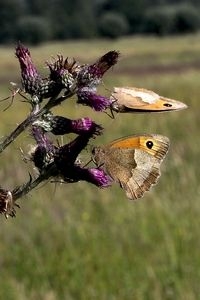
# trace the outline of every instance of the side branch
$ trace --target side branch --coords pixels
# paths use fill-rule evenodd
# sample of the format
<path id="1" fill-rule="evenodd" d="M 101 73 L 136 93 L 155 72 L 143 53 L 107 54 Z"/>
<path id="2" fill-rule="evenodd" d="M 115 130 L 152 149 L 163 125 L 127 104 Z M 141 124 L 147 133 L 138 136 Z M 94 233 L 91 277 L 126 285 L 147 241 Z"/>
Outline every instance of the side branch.
<path id="1" fill-rule="evenodd" d="M 48 167 L 48 170 L 44 170 L 35 180 L 32 180 L 32 176 L 30 174 L 30 178 L 28 182 L 16 188 L 12 191 L 13 198 L 13 202 L 16 202 L 16 200 L 26 195 L 27 194 L 36 187 L 42 182 L 47 180 L 51 177 L 53 176 L 54 166 L 53 164 Z"/>

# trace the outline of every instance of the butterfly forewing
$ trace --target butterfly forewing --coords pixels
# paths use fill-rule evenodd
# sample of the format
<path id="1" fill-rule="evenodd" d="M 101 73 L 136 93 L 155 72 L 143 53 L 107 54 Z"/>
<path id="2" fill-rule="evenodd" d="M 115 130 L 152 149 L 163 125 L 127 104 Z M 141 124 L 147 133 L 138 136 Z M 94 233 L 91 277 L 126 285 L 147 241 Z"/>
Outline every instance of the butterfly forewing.
<path id="1" fill-rule="evenodd" d="M 115 87 L 113 92 L 110 98 L 112 102 L 111 107 L 114 111 L 119 112 L 144 112 L 142 113 L 149 112 L 161 112 L 178 110 L 187 108 L 187 106 L 182 102 L 172 99 L 160 96 L 152 91 L 140 88 L 128 87 Z"/>

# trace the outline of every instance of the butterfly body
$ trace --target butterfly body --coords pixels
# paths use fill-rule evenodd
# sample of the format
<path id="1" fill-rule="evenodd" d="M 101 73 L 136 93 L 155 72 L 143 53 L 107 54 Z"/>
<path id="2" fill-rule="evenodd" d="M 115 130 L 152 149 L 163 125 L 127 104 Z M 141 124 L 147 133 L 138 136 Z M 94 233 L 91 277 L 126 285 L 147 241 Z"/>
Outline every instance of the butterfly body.
<path id="1" fill-rule="evenodd" d="M 135 199 L 142 197 L 144 193 L 149 190 L 152 185 L 156 183 L 160 175 L 160 165 L 168 150 L 169 146 L 169 142 L 168 138 L 160 135 L 150 134 L 152 135 L 137 135 L 121 138 L 101 147 L 95 147 L 93 150 L 93 158 L 97 165 L 103 168 L 108 175 L 124 189 L 128 198 Z"/>
<path id="2" fill-rule="evenodd" d="M 187 108 L 187 105 L 179 101 L 173 99 L 167 98 L 160 96 L 154 92 L 146 89 L 130 87 L 125 87 L 121 88 L 116 86 L 111 96 L 112 105 L 111 103 L 111 109 L 117 112 L 123 113 L 136 112 L 134 113 L 157 112 L 162 112 L 179 110 Z"/>

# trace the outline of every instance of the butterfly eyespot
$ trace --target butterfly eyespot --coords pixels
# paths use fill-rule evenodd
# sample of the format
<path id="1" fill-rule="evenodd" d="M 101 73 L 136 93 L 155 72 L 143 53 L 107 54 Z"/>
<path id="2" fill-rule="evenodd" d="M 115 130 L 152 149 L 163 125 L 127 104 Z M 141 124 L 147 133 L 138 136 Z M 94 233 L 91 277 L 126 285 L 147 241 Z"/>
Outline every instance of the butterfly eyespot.
<path id="1" fill-rule="evenodd" d="M 147 140 L 146 145 L 148 149 L 152 149 L 153 145 L 154 145 L 152 141 L 148 141 Z"/>
<path id="2" fill-rule="evenodd" d="M 163 106 L 168 107 L 172 107 L 172 104 L 166 103 L 164 103 Z"/>

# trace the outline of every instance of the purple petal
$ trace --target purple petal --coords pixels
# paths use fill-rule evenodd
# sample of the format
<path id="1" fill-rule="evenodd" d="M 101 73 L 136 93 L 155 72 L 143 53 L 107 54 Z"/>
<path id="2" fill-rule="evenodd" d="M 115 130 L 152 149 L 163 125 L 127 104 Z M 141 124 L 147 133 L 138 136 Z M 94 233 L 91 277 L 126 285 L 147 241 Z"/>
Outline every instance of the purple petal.
<path id="1" fill-rule="evenodd" d="M 16 51 L 15 53 L 20 63 L 22 75 L 23 77 L 26 76 L 34 78 L 34 79 L 38 77 L 39 75 L 38 71 L 37 70 L 32 61 L 29 49 L 24 46 L 23 45 L 19 43 L 17 47 L 16 46 Z"/>
<path id="2" fill-rule="evenodd" d="M 32 154 L 32 160 L 37 168 L 40 170 L 47 166 L 52 162 L 54 158 L 54 154 L 56 150 L 57 149 L 44 133 L 43 129 L 38 126 L 32 126 L 32 134 L 36 141 L 38 146 L 37 146 L 35 150 Z"/>
<path id="3" fill-rule="evenodd" d="M 61 172 L 67 172 L 67 166 L 69 167 L 73 166 L 79 154 L 87 145 L 89 141 L 89 139 L 93 136 L 90 134 L 80 135 L 74 139 L 74 140 L 69 143 L 62 146 L 57 149 L 54 156 L 54 160 L 57 167 Z"/>
<path id="4" fill-rule="evenodd" d="M 119 52 L 117 51 L 109 51 L 104 55 L 95 63 L 93 65 L 89 66 L 90 73 L 100 78 L 101 77 L 103 76 L 106 71 L 117 63 L 119 56 Z"/>
<path id="5" fill-rule="evenodd" d="M 68 58 L 64 59 L 62 55 L 58 55 L 56 60 L 52 62 L 47 62 L 47 64 L 50 70 L 50 79 L 54 81 L 62 86 L 62 88 L 66 88 L 68 92 L 69 91 L 74 92 L 72 91 L 76 89 L 76 84 L 75 79 L 77 76 L 77 72 L 79 71 L 80 67 L 76 62 L 74 59 L 71 63 Z"/>
<path id="6" fill-rule="evenodd" d="M 51 131 L 53 134 L 58 135 L 62 135 L 70 133 L 81 134 L 83 134 L 100 135 L 103 129 L 102 127 L 94 122 L 89 118 L 81 118 L 76 120 L 72 120 L 64 117 L 62 116 L 48 116 L 44 123 L 44 129 L 46 129 L 46 131 Z M 43 128 L 43 123 L 41 125 Z"/>
<path id="7" fill-rule="evenodd" d="M 78 99 L 77 103 L 82 104 L 88 106 L 89 106 L 95 110 L 96 111 L 102 111 L 110 107 L 111 103 L 112 103 L 111 100 L 103 96 L 99 95 L 96 94 L 96 93 L 86 90 L 79 90 L 77 93 Z"/>
<path id="8" fill-rule="evenodd" d="M 82 134 L 90 132 L 93 135 L 100 135 L 103 128 L 99 125 L 94 122 L 89 118 L 80 118 L 82 119 L 73 120 L 72 123 L 73 132 L 78 134 Z"/>
<path id="9" fill-rule="evenodd" d="M 95 168 L 89 168 L 91 169 L 87 169 L 88 175 L 87 179 L 85 180 L 94 184 L 99 187 L 104 188 L 110 186 L 112 184 L 112 180 L 103 170 Z"/>
<path id="10" fill-rule="evenodd" d="M 105 72 L 110 68 L 117 63 L 119 55 L 119 52 L 115 51 L 110 51 L 104 55 L 97 60 L 94 64 L 82 66 L 82 67 L 79 72 L 77 78 L 77 83 L 78 89 L 86 88 L 95 90 L 97 86 L 101 83 L 101 80 Z"/>
<path id="11" fill-rule="evenodd" d="M 76 164 L 72 166 L 67 168 L 67 166 L 66 165 L 65 172 L 63 172 L 63 178 L 65 182 L 69 182 L 69 183 L 81 181 L 86 181 L 95 185 L 101 188 L 105 188 L 111 185 L 112 184 L 112 180 L 103 170 L 94 168 L 84 168 Z"/>
<path id="12" fill-rule="evenodd" d="M 45 134 L 43 129 L 41 127 L 37 126 L 34 125 L 33 127 L 32 125 L 31 132 L 38 145 L 45 147 L 48 150 L 52 150 L 52 148 L 54 148 L 53 144 Z"/>

